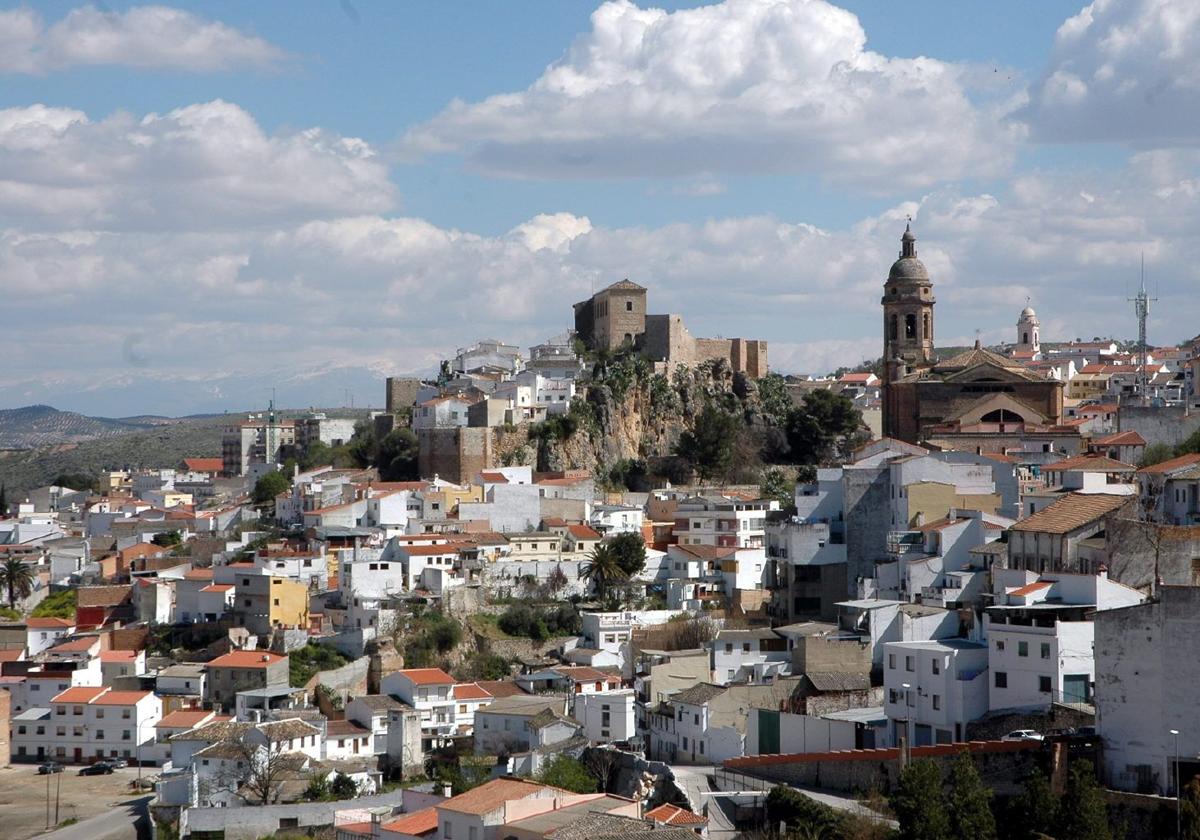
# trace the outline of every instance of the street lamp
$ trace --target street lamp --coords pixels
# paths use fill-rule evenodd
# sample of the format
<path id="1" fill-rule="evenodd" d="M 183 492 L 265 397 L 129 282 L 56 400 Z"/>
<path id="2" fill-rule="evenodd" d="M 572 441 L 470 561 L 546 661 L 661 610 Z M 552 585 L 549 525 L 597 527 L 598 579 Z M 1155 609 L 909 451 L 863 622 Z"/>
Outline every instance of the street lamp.
<path id="1" fill-rule="evenodd" d="M 909 735 L 909 714 L 907 711 L 908 705 L 908 694 L 911 688 L 910 684 L 906 682 L 901 684 L 904 691 L 903 701 L 905 710 L 904 723 L 904 742 L 901 749 L 906 756 L 911 754 L 911 741 Z M 907 759 L 904 763 L 907 765 Z"/>
<path id="2" fill-rule="evenodd" d="M 1179 730 L 1170 728 L 1169 733 L 1174 737 L 1174 751 L 1175 755 L 1174 772 L 1174 784 L 1176 796 L 1176 838 L 1181 837 L 1181 793 L 1179 785 Z"/>

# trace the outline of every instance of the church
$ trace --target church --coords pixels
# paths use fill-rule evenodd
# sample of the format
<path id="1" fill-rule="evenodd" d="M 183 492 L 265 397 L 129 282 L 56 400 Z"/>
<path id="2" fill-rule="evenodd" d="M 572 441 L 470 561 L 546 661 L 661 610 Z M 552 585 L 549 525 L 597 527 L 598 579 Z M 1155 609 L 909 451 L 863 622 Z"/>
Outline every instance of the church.
<path id="1" fill-rule="evenodd" d="M 902 237 L 900 255 L 890 269 L 882 297 L 884 338 L 882 400 L 882 426 L 884 436 L 914 443 L 924 440 L 932 427 L 954 424 L 962 427 L 1056 425 L 1063 421 L 1063 383 L 1026 368 L 1020 361 L 982 348 L 977 340 L 974 348 L 940 361 L 934 354 L 934 298 L 932 281 L 924 264 L 917 258 L 916 239 L 909 224 Z M 1021 314 L 1025 327 L 1032 332 L 1036 317 L 1031 310 Z M 1038 335 L 1022 334 L 1026 346 L 1038 343 Z"/>

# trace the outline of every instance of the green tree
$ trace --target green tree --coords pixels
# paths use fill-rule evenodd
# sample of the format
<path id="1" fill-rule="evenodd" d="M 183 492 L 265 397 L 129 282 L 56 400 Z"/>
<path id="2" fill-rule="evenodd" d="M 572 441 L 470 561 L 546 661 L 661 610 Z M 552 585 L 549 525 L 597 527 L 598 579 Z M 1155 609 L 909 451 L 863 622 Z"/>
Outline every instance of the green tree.
<path id="1" fill-rule="evenodd" d="M 378 441 L 375 434 L 373 422 L 364 420 L 356 423 L 354 433 L 347 446 L 348 453 L 356 466 L 360 468 L 368 468 L 376 463 L 378 451 Z"/>
<path id="2" fill-rule="evenodd" d="M 257 505 L 261 506 L 270 504 L 280 494 L 289 489 L 290 485 L 290 480 L 276 469 L 260 477 L 256 483 L 252 493 L 252 501 Z"/>
<path id="3" fill-rule="evenodd" d="M 1181 455 L 1200 452 L 1200 429 L 1197 429 L 1175 449 L 1175 455 Z M 1151 448 L 1148 445 L 1146 452 Z"/>
<path id="4" fill-rule="evenodd" d="M 766 800 L 766 811 L 768 824 L 774 827 L 782 822 L 797 836 L 813 836 L 822 837 L 834 834 L 840 822 L 838 815 L 830 807 L 816 801 L 800 791 L 785 786 L 776 786 L 769 791 Z"/>
<path id="5" fill-rule="evenodd" d="M 954 836 L 976 838 L 980 840 L 994 840 L 996 833 L 995 819 L 991 809 L 992 791 L 983 784 L 970 753 L 964 749 L 954 761 L 950 773 L 949 807 L 952 832 Z"/>
<path id="6" fill-rule="evenodd" d="M 734 445 L 742 423 L 737 417 L 713 405 L 707 405 L 695 418 L 692 429 L 686 430 L 681 434 L 675 450 L 676 454 L 685 459 L 703 482 L 725 475 L 732 465 Z"/>
<path id="7" fill-rule="evenodd" d="M 97 487 L 95 477 L 80 473 L 61 473 L 54 478 L 50 483 L 54 486 L 63 487 L 78 491 L 85 491 L 90 492 L 95 491 Z"/>
<path id="8" fill-rule="evenodd" d="M 595 547 L 581 569 L 582 576 L 590 582 L 600 597 L 604 597 L 610 588 L 629 579 L 621 565 L 620 558 L 611 548 L 608 544 L 603 543 Z"/>
<path id="9" fill-rule="evenodd" d="M 583 763 L 565 754 L 560 754 L 543 767 L 537 778 L 540 783 L 579 793 L 594 793 L 597 789 L 597 780 Z"/>
<path id="10" fill-rule="evenodd" d="M 792 398 L 787 389 L 785 377 L 775 373 L 771 373 L 758 380 L 758 392 L 761 405 L 761 411 L 765 421 L 770 425 L 778 427 L 784 427 L 794 404 Z"/>
<path id="11" fill-rule="evenodd" d="M 789 413 L 786 430 L 792 463 L 803 464 L 819 464 L 835 456 L 840 443 L 843 448 L 855 441 L 862 426 L 861 412 L 855 407 L 853 401 L 843 395 L 822 389 L 808 392 L 804 395 L 802 405 L 795 408 Z"/>
<path id="12" fill-rule="evenodd" d="M 793 509 L 795 505 L 795 483 L 790 480 L 786 472 L 778 467 L 769 467 L 762 472 L 760 480 L 760 496 L 764 499 L 777 500 L 782 510 L 787 511 Z"/>
<path id="13" fill-rule="evenodd" d="M 163 547 L 175 547 L 181 545 L 183 541 L 180 531 L 172 531 L 162 532 L 155 534 L 151 541 L 154 544 Z"/>
<path id="14" fill-rule="evenodd" d="M 1023 792 L 1011 801 L 1007 821 L 1009 836 L 1015 840 L 1032 840 L 1049 835 L 1053 831 L 1057 820 L 1058 800 L 1052 791 L 1044 774 L 1036 768 L 1025 780 Z"/>
<path id="15" fill-rule="evenodd" d="M 357 796 L 358 792 L 358 785 L 351 777 L 338 770 L 329 786 L 331 796 L 336 800 L 344 800 L 351 799 Z"/>
<path id="16" fill-rule="evenodd" d="M 640 533 L 625 533 L 613 537 L 604 544 L 616 555 L 618 564 L 627 579 L 635 577 L 644 569 L 646 558 L 646 550 L 645 543 Z"/>
<path id="17" fill-rule="evenodd" d="M 418 441 L 412 429 L 402 427 L 389 432 L 383 439 L 379 441 L 375 461 L 381 479 L 385 481 L 409 481 L 418 479 Z"/>
<path id="18" fill-rule="evenodd" d="M 1162 462 L 1171 459 L 1175 454 L 1171 447 L 1162 443 L 1154 443 L 1148 445 L 1144 450 L 1143 455 L 1138 464 L 1139 467 L 1148 467 Z"/>
<path id="19" fill-rule="evenodd" d="M 896 791 L 891 795 L 890 804 L 898 819 L 901 835 L 908 840 L 948 840 L 952 837 L 949 816 L 944 807 L 941 772 L 936 763 L 927 759 L 914 761 L 901 772 Z"/>
<path id="20" fill-rule="evenodd" d="M 1057 816 L 1055 836 L 1058 840 L 1111 840 L 1112 836 L 1106 805 L 1091 762 L 1079 761 L 1072 764 L 1066 790 L 1060 801 Z"/>
<path id="21" fill-rule="evenodd" d="M 21 559 L 16 557 L 7 557 L 0 566 L 0 585 L 5 589 L 9 607 L 14 609 L 18 600 L 26 598 L 32 593 L 35 580 L 33 569 Z"/>

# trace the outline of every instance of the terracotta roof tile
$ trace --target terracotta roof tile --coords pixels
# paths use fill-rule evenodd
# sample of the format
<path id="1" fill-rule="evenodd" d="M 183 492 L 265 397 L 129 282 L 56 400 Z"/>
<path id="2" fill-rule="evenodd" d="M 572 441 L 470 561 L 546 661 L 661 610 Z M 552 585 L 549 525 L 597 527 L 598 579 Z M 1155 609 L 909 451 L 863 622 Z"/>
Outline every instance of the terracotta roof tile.
<path id="1" fill-rule="evenodd" d="M 418 836 L 437 831 L 439 823 L 438 813 L 436 807 L 428 807 L 402 816 L 392 821 L 382 824 L 381 828 L 388 831 L 413 836 Z"/>
<path id="2" fill-rule="evenodd" d="M 286 656 L 263 650 L 241 650 L 228 653 L 214 659 L 207 663 L 209 668 L 217 667 L 242 668 L 263 668 L 287 658 Z"/>
<path id="3" fill-rule="evenodd" d="M 454 684 L 454 678 L 439 668 L 414 668 L 400 670 L 395 673 L 403 675 L 416 685 Z"/>
<path id="4" fill-rule="evenodd" d="M 708 823 L 708 819 L 691 811 L 668 803 L 665 803 L 644 813 L 645 819 L 664 825 L 674 826 L 679 825 L 704 825 Z"/>
<path id="5" fill-rule="evenodd" d="M 494 696 L 477 683 L 464 683 L 454 685 L 454 698 L 457 700 L 491 700 Z"/>
<path id="6" fill-rule="evenodd" d="M 541 792 L 556 789 L 548 786 L 514 778 L 499 778 L 485 783 L 450 799 L 434 807 L 441 810 L 478 815 L 483 815 L 502 807 L 506 802 L 528 798 Z"/>
<path id="7" fill-rule="evenodd" d="M 1200 463 L 1200 453 L 1189 453 L 1184 455 L 1142 468 L 1138 470 L 1138 474 L 1166 474 L 1180 469 L 1184 469 Z"/>
<path id="8" fill-rule="evenodd" d="M 1115 511 L 1127 503 L 1131 497 L 1119 495 L 1071 493 L 1038 512 L 1015 523 L 1010 530 L 1024 532 L 1034 532 L 1064 534 L 1100 519 L 1106 515 Z"/>

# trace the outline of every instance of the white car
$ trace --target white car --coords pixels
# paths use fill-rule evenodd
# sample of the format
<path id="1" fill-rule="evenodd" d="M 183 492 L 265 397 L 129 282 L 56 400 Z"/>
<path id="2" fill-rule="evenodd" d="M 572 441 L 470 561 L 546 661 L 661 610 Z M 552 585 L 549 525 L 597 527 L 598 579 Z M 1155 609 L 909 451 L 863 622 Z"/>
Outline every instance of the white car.
<path id="1" fill-rule="evenodd" d="M 1040 733 L 1034 730 L 1024 729 L 1019 730 L 1015 730 L 1005 735 L 1001 740 L 1006 741 L 1040 741 L 1044 740 L 1044 736 Z"/>

